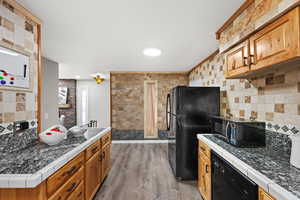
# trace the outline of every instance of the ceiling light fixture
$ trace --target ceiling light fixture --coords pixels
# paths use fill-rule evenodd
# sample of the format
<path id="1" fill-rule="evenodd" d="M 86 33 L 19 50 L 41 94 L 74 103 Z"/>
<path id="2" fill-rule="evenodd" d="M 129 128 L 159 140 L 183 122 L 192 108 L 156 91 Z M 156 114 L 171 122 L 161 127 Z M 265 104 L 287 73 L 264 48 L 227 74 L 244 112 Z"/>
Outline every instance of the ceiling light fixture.
<path id="1" fill-rule="evenodd" d="M 102 83 L 105 79 L 102 74 L 98 73 L 94 74 L 91 74 L 91 75 L 96 82 L 98 84 Z"/>
<path id="2" fill-rule="evenodd" d="M 143 52 L 145 56 L 156 57 L 161 55 L 162 53 L 163 52 L 159 49 L 155 48 L 145 48 Z"/>

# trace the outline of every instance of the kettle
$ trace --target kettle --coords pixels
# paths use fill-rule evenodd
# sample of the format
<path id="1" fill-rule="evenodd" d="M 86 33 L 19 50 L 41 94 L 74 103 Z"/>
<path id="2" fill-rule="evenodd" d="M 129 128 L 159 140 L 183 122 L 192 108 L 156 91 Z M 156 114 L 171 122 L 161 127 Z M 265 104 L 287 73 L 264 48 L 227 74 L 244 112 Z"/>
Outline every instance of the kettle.
<path id="1" fill-rule="evenodd" d="M 290 163 L 297 168 L 300 168 L 300 155 L 299 157 L 300 151 L 300 134 L 294 134 L 296 135 L 291 135 L 290 138 L 292 142 L 292 147 L 291 152 Z"/>

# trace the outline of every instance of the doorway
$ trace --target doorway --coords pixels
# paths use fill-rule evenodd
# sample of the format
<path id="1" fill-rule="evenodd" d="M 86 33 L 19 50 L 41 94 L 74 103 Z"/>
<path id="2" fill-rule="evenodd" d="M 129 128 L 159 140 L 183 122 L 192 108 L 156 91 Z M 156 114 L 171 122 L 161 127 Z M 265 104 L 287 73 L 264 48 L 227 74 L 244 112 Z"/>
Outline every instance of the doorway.
<path id="1" fill-rule="evenodd" d="M 158 134 L 157 117 L 157 112 L 158 94 L 158 90 L 157 81 L 151 81 L 153 80 L 149 81 L 144 81 L 144 138 L 158 138 Z"/>

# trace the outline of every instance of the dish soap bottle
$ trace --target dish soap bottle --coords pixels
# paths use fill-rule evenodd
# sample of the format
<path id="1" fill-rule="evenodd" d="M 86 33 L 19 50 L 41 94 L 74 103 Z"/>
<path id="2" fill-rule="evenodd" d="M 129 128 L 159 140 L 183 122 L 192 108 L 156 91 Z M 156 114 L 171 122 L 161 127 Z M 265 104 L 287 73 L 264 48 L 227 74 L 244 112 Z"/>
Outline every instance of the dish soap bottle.
<path id="1" fill-rule="evenodd" d="M 290 163 L 297 168 L 300 168 L 300 155 L 299 157 L 300 151 L 300 134 L 294 134 L 296 135 L 291 135 L 290 138 L 292 142 L 291 155 L 290 159 Z"/>

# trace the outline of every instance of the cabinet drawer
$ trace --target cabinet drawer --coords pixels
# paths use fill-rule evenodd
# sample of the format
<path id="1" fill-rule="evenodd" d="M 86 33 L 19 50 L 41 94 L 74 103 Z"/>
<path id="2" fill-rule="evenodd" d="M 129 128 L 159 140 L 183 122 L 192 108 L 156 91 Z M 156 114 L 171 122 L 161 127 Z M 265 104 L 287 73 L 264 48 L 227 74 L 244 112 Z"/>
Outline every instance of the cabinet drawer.
<path id="1" fill-rule="evenodd" d="M 102 147 L 106 146 L 106 145 L 111 143 L 111 132 L 109 132 L 109 133 L 103 136 L 101 140 L 102 140 Z"/>
<path id="2" fill-rule="evenodd" d="M 80 153 L 79 155 L 69 162 L 55 173 L 47 179 L 47 194 L 48 198 L 50 196 L 62 185 L 77 172 L 84 163 L 84 153 Z"/>
<path id="3" fill-rule="evenodd" d="M 83 180 L 76 189 L 69 197 L 67 200 L 84 200 L 84 185 Z"/>
<path id="4" fill-rule="evenodd" d="M 263 190 L 264 189 L 259 188 L 259 200 L 277 200 L 271 196 Z"/>
<path id="5" fill-rule="evenodd" d="M 88 160 L 95 154 L 99 151 L 100 151 L 100 140 L 99 140 L 93 144 L 89 147 L 87 148 L 86 153 L 86 160 Z"/>
<path id="6" fill-rule="evenodd" d="M 198 139 L 199 143 L 199 152 L 202 153 L 210 159 L 211 155 L 209 154 L 211 153 L 210 148 L 206 144 L 199 140 Z"/>
<path id="7" fill-rule="evenodd" d="M 49 200 L 66 200 L 77 188 L 80 184 L 82 181 L 83 183 L 84 175 L 84 167 L 81 167 L 77 173 L 61 187 L 60 187 L 54 195 L 53 194 Z"/>

